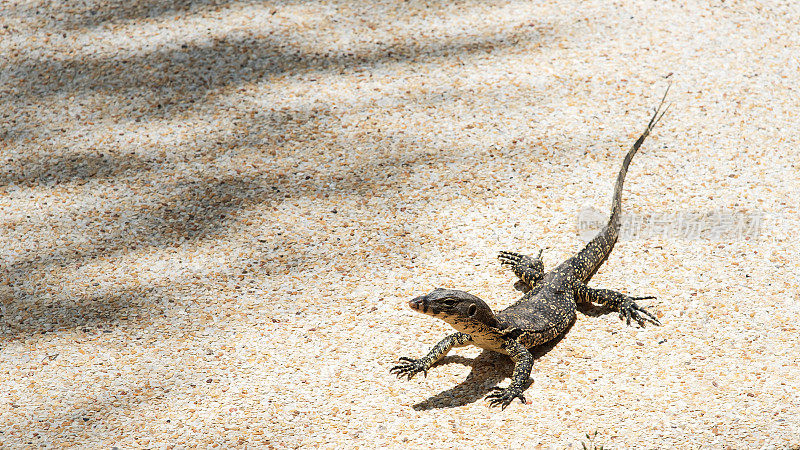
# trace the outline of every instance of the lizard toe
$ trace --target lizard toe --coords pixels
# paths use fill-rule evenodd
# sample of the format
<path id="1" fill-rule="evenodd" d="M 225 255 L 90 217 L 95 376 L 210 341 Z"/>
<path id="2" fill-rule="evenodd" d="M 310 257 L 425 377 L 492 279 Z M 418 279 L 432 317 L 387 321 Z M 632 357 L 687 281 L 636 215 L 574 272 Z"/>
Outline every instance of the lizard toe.
<path id="1" fill-rule="evenodd" d="M 494 387 L 492 390 L 493 392 L 487 395 L 486 398 L 489 402 L 490 407 L 500 406 L 503 410 L 510 405 L 514 398 L 519 398 L 522 403 L 525 404 L 525 400 L 524 396 L 520 390 L 511 387 L 507 388 Z"/>

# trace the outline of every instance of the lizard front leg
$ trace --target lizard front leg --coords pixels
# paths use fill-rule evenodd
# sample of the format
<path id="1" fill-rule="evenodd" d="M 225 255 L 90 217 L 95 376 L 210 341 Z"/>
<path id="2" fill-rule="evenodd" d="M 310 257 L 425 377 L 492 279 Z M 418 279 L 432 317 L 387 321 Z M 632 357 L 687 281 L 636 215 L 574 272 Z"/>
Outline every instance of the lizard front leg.
<path id="1" fill-rule="evenodd" d="M 502 410 L 512 402 L 514 398 L 519 398 L 522 403 L 525 404 L 525 398 L 523 394 L 525 384 L 529 378 L 533 365 L 533 356 L 525 347 L 513 339 L 509 339 L 504 347 L 515 363 L 511 383 L 507 388 L 493 387 L 493 392 L 486 396 L 490 406 L 501 406 Z"/>
<path id="2" fill-rule="evenodd" d="M 501 251 L 498 256 L 502 264 L 511 266 L 512 271 L 520 280 L 515 287 L 524 292 L 530 291 L 538 281 L 542 279 L 544 275 L 544 266 L 541 259 L 542 251 L 540 250 L 539 255 L 535 258 L 518 253 L 506 251 Z"/>
<path id="3" fill-rule="evenodd" d="M 625 320 L 628 326 L 633 318 L 640 326 L 644 327 L 646 322 L 650 322 L 655 325 L 661 326 L 660 321 L 651 313 L 646 309 L 638 305 L 635 300 L 651 299 L 656 298 L 652 296 L 634 297 L 608 289 L 598 289 L 590 288 L 581 282 L 576 288 L 576 301 L 584 303 L 593 302 L 613 308 L 619 312 L 620 319 Z"/>
<path id="4" fill-rule="evenodd" d="M 472 341 L 472 337 L 468 334 L 459 332 L 447 336 L 433 347 L 426 356 L 416 359 L 405 357 L 401 357 L 399 363 L 391 368 L 390 372 L 401 378 L 406 375 L 409 381 L 416 374 L 422 372 L 426 377 L 428 369 L 448 353 L 454 347 L 461 347 Z"/>

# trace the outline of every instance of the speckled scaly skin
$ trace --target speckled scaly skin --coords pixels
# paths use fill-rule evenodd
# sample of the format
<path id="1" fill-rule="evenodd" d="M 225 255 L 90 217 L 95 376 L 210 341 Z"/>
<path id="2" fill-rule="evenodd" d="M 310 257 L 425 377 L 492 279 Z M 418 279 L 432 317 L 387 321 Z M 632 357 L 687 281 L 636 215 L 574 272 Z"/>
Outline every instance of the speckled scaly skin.
<path id="1" fill-rule="evenodd" d="M 396 375 L 410 379 L 420 371 L 426 375 L 429 368 L 455 347 L 472 345 L 511 356 L 515 364 L 510 385 L 506 388 L 495 387 L 487 397 L 491 406 L 507 407 L 516 397 L 525 402 L 523 391 L 532 369 L 533 359 L 529 349 L 547 343 L 562 334 L 575 319 L 577 303 L 600 303 L 617 311 L 629 326 L 632 318 L 642 327 L 647 321 L 660 326 L 658 319 L 634 301 L 653 297 L 633 297 L 611 290 L 590 288 L 586 284 L 610 254 L 618 238 L 623 184 L 631 160 L 653 128 L 667 110 L 661 111 L 668 89 L 645 130 L 625 156 L 617 178 L 609 221 L 603 229 L 578 253 L 545 274 L 540 252 L 537 258 L 513 252 L 500 252 L 499 258 L 502 264 L 510 265 L 525 294 L 520 300 L 497 314 L 481 299 L 464 291 L 444 289 L 438 289 L 409 301 L 411 309 L 445 320 L 459 332 L 448 336 L 433 347 L 427 355 L 418 359 L 403 357 L 390 371 Z"/>

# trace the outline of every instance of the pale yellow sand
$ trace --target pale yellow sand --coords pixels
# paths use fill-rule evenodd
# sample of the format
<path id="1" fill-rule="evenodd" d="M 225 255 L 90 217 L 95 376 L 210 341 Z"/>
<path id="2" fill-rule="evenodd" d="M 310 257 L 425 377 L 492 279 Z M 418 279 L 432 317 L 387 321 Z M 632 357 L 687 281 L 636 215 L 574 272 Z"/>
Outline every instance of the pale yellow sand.
<path id="1" fill-rule="evenodd" d="M 800 8 L 789 2 L 612 2 L 608 1 L 178 2 L 88 0 L 84 2 L 4 1 L 0 4 L 0 240 L 0 446 L 57 448 L 68 445 L 104 448 L 273 447 L 578 447 L 597 431 L 593 443 L 613 448 L 781 448 L 800 445 L 798 254 Z M 659 298 L 643 302 L 659 313 L 664 327 L 628 328 L 614 315 L 580 315 L 566 338 L 536 361 L 526 404 L 491 410 L 482 399 L 493 385 L 507 386 L 511 362 L 472 348 L 457 350 L 424 378 L 398 381 L 388 370 L 399 356 L 421 356 L 450 329 L 405 307 L 408 299 L 437 287 L 464 288 L 500 309 L 515 300 L 512 275 L 498 266 L 497 250 L 544 251 L 548 269 L 581 247 L 575 223 L 582 207 L 607 211 L 619 163 L 670 81 L 672 108 L 631 165 L 622 210 L 643 217 L 723 211 L 726 218 L 764 218 L 755 229 L 697 239 L 660 234 L 622 241 L 591 284 Z"/>

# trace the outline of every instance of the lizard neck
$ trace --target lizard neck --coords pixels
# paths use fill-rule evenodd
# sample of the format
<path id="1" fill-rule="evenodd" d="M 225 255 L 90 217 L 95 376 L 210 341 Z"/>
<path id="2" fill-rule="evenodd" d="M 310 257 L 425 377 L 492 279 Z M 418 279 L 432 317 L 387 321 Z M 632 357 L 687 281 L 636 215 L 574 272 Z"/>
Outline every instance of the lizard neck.
<path id="1" fill-rule="evenodd" d="M 484 349 L 506 354 L 508 353 L 503 349 L 504 336 L 496 317 L 492 314 L 491 321 L 484 321 L 457 319 L 445 320 L 456 330 L 470 335 L 474 345 Z"/>

